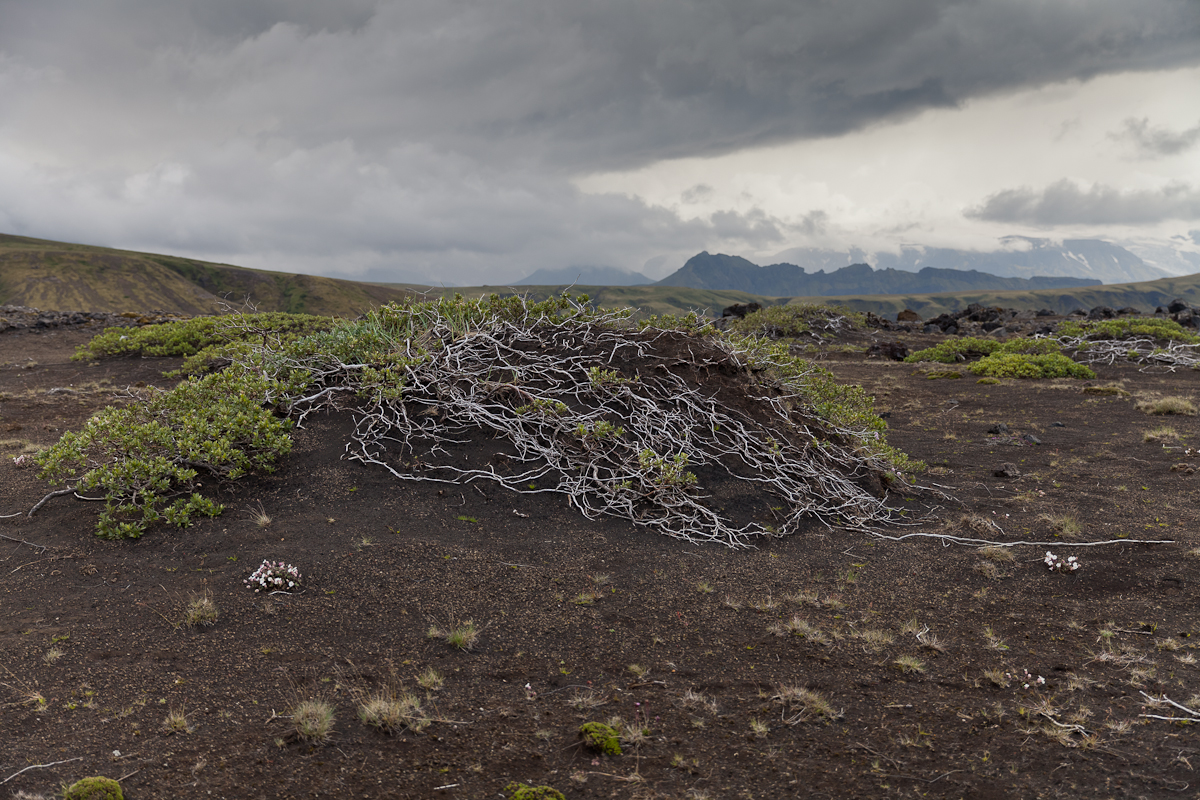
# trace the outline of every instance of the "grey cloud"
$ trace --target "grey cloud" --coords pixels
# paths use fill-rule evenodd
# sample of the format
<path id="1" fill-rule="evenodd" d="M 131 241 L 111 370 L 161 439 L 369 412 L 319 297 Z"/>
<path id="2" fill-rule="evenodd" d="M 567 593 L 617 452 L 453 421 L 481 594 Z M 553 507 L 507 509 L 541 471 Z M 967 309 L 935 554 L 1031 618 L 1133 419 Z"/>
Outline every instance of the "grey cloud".
<path id="1" fill-rule="evenodd" d="M 676 157 L 720 154 L 749 146 L 837 134 L 989 94 L 1116 71 L 1157 69 L 1200 62 L 1200 16 L 1191 0 L 1045 2 L 1030 0 L 863 0 L 849 4 L 794 0 L 603 0 L 402 0 L 184 0 L 168 3 L 145 0 L 0 1 L 0 231 L 196 254 L 271 268 L 378 275 L 388 270 L 456 282 L 519 277 L 539 267 L 586 263 L 633 267 L 660 253 L 765 247 L 792 233 L 818 233 L 825 221 L 812 215 L 793 228 L 755 211 L 690 220 L 628 198 L 583 195 L 569 181 L 576 176 Z M 1045 213 L 1038 199 L 991 198 L 980 213 Z"/>
<path id="2" fill-rule="evenodd" d="M 713 187 L 706 184 L 696 184 L 683 192 L 681 195 L 681 201 L 686 204 L 695 204 L 703 201 L 711 197 L 714 192 Z"/>
<path id="3" fill-rule="evenodd" d="M 932 107 L 954 106 L 973 96 L 1105 72 L 1195 63 L 1200 56 L 1200 14 L 1189 0 L 1148 0 L 1134 5 L 1114 0 L 1056 4 L 970 0 L 875 0 L 835 4 L 781 0 L 690 0 L 583 2 L 556 0 L 491 0 L 485 3 L 448 3 L 443 0 L 338 4 L 257 0 L 165 4 L 139 0 L 113 0 L 107 3 L 9 4 L 16 12 L 0 32 L 0 49 L 35 66 L 51 58 L 69 86 L 75 109 L 94 116 L 102 131 L 111 123 L 137 145 L 139 133 L 120 121 L 130 110 L 157 116 L 146 135 L 228 135 L 230 131 L 285 132 L 306 147 L 347 137 L 363 148 L 383 150 L 399 141 L 435 141 L 444 148 L 555 165 L 574 172 L 640 164 L 666 157 L 725 152 L 755 144 L 836 134 Z M 20 104 L 35 110 L 44 104 L 32 97 Z"/>
<path id="4" fill-rule="evenodd" d="M 1175 182 L 1157 190 L 1121 191 L 1113 187 L 1098 184 L 1086 191 L 1072 181 L 1063 179 L 1039 191 L 1026 187 L 1001 191 L 987 198 L 983 204 L 966 212 L 967 217 L 991 222 L 1023 223 L 1042 226 L 1074 224 L 1109 225 L 1145 225 L 1173 219 L 1186 220 L 1200 219 L 1200 191 L 1185 183 Z"/>
<path id="5" fill-rule="evenodd" d="M 173 252 L 263 268 L 433 283 L 495 283 L 516 279 L 540 267 L 555 268 L 578 262 L 626 266 L 644 263 L 648 251 L 692 252 L 708 247 L 746 250 L 779 239 L 781 223 L 758 211 L 742 214 L 723 212 L 703 220 L 683 220 L 669 210 L 620 195 L 588 195 L 557 178 L 521 170 L 486 168 L 454 154 L 441 154 L 428 147 L 402 147 L 370 160 L 343 141 L 315 149 L 261 153 L 238 142 L 197 153 L 189 166 L 165 163 L 134 177 L 113 169 L 70 174 L 34 169 L 0 156 L 0 231 L 163 252 Z"/>
<path id="6" fill-rule="evenodd" d="M 1200 143 L 1200 124 L 1181 132 L 1177 132 L 1161 127 L 1151 127 L 1148 118 L 1137 119 L 1131 118 L 1124 121 L 1124 129 L 1110 136 L 1115 139 L 1129 141 L 1135 145 L 1141 155 L 1148 157 L 1156 157 L 1177 155 L 1190 149 Z"/>

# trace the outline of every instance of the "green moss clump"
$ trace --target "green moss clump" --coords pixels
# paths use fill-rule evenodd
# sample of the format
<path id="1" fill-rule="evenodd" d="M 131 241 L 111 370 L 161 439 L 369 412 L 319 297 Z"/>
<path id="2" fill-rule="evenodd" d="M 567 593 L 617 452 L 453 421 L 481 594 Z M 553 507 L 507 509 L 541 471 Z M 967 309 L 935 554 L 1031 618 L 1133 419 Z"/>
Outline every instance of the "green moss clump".
<path id="1" fill-rule="evenodd" d="M 522 783 L 514 782 L 505 787 L 505 792 L 510 794 L 510 800 L 565 800 L 564 795 L 558 790 L 546 785 L 532 786 Z"/>
<path id="2" fill-rule="evenodd" d="M 64 800 L 124 800 L 124 796 L 120 786 L 116 780 L 104 777 L 89 777 L 80 780 L 68 787 L 63 794 Z"/>
<path id="3" fill-rule="evenodd" d="M 1002 383 L 1000 379 L 992 377 L 983 377 L 976 381 L 977 384 L 984 385 L 994 385 Z"/>
<path id="4" fill-rule="evenodd" d="M 962 373 L 958 371 L 948 370 L 935 370 L 926 373 L 926 379 L 930 380 L 941 379 L 962 379 Z"/>
<path id="5" fill-rule="evenodd" d="M 580 733 L 585 745 L 606 755 L 621 755 L 622 751 L 620 745 L 618 731 L 611 726 L 598 722 L 589 722 L 581 726 Z"/>
<path id="6" fill-rule="evenodd" d="M 1075 362 L 1060 353 L 1038 354 L 995 353 L 972 364 L 969 368 L 972 373 L 999 378 L 1020 378 L 1037 379 L 1065 377 L 1091 379 L 1096 378 L 1095 374 L 1089 367 Z"/>

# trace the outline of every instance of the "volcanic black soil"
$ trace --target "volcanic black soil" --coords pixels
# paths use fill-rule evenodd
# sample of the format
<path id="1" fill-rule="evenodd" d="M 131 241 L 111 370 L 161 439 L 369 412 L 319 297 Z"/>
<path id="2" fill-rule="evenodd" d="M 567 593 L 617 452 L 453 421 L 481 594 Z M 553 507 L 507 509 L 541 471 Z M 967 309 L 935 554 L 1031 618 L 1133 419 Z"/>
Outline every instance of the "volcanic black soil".
<path id="1" fill-rule="evenodd" d="M 1200 702 L 1200 570 L 1196 416 L 1149 416 L 1136 405 L 1153 395 L 1197 398 L 1200 371 L 1142 373 L 1133 365 L 1100 368 L 1098 380 L 976 382 L 975 376 L 931 379 L 925 367 L 833 351 L 822 362 L 842 381 L 864 385 L 888 420 L 890 443 L 930 465 L 917 482 L 944 491 L 892 495 L 914 524 L 883 531 L 893 537 L 918 532 L 1000 542 L 1048 542 L 987 550 L 928 535 L 899 541 L 822 528 L 741 551 L 685 544 L 609 518 L 590 522 L 563 502 L 488 487 L 408 483 L 342 458 L 348 417 L 311 418 L 279 471 L 218 488 L 226 513 L 184 529 L 154 528 L 139 540 L 109 542 L 93 536 L 98 504 L 60 495 L 28 513 L 53 488 L 11 458 L 52 443 L 133 385 L 162 384 L 177 359 L 68 360 L 100 328 L 81 326 L 0 333 L 0 514 L 0 601 L 0 796 L 53 796 L 63 784 L 94 774 L 118 778 L 128 798 L 498 798 L 511 782 L 553 786 L 568 798 L 1007 797 L 1176 797 L 1200 792 L 1200 744 L 1196 726 L 1144 716 L 1183 717 Z M 424 721 L 388 734 L 359 720 L 360 702 L 382 692 L 416 697 Z M 256 594 L 243 583 L 264 559 L 285 561 L 303 572 L 302 593 Z M 292 714 L 298 702 L 325 700 L 336 714 L 325 742 L 299 737 Z M 622 755 L 604 755 L 583 745 L 578 731 L 584 722 L 613 723 L 622 734 Z M 212 626 L 181 625 L 186 607 L 197 597 L 209 597 L 220 613 Z M 472 649 L 460 649 L 431 634 L 471 621 L 480 631 Z M 1083 565 L 1074 573 L 1051 571 L 1043 560 L 1048 550 Z M 463 459 L 486 460 L 490 442 L 464 444 Z M 912 334 L 910 348 L 939 339 Z"/>

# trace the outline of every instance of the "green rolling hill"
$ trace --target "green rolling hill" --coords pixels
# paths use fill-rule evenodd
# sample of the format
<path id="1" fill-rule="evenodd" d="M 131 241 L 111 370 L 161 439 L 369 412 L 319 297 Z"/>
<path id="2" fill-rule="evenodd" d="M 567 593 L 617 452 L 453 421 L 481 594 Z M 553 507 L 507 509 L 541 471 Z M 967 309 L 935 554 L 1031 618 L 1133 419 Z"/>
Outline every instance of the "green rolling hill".
<path id="1" fill-rule="evenodd" d="M 378 285 L 313 276 L 263 271 L 178 257 L 66 243 L 0 234 L 0 304 L 28 306 L 45 310 L 71 311 L 76 310 L 120 312 L 157 310 L 194 315 L 220 313 L 224 304 L 239 307 L 246 301 L 263 311 L 282 311 L 323 315 L 355 315 L 373 306 L 406 297 L 408 292 Z"/>

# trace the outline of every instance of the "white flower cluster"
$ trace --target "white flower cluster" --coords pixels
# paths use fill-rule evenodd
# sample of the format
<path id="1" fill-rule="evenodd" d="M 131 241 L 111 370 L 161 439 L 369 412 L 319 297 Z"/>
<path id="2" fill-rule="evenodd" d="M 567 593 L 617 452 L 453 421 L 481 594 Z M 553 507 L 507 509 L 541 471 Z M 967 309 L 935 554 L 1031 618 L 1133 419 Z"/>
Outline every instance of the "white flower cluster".
<path id="1" fill-rule="evenodd" d="M 1028 689 L 1046 684 L 1045 678 L 1039 675 L 1035 677 L 1026 669 L 1022 669 L 1021 674 L 1006 672 L 1005 677 L 1010 680 L 1015 679 L 1021 681 L 1024 689 Z"/>
<path id="2" fill-rule="evenodd" d="M 15 468 L 21 469 L 29 466 L 33 464 L 33 460 L 31 456 L 27 454 L 21 454 L 13 458 Z"/>
<path id="3" fill-rule="evenodd" d="M 256 593 L 263 590 L 289 592 L 296 590 L 300 587 L 301 576 L 299 570 L 294 566 L 280 562 L 274 562 L 265 559 L 257 570 L 245 582 L 248 588 L 253 588 Z"/>
<path id="4" fill-rule="evenodd" d="M 1049 551 L 1047 551 L 1043 561 L 1052 571 L 1067 572 L 1076 572 L 1081 566 L 1081 562 L 1074 556 L 1063 559 Z"/>

